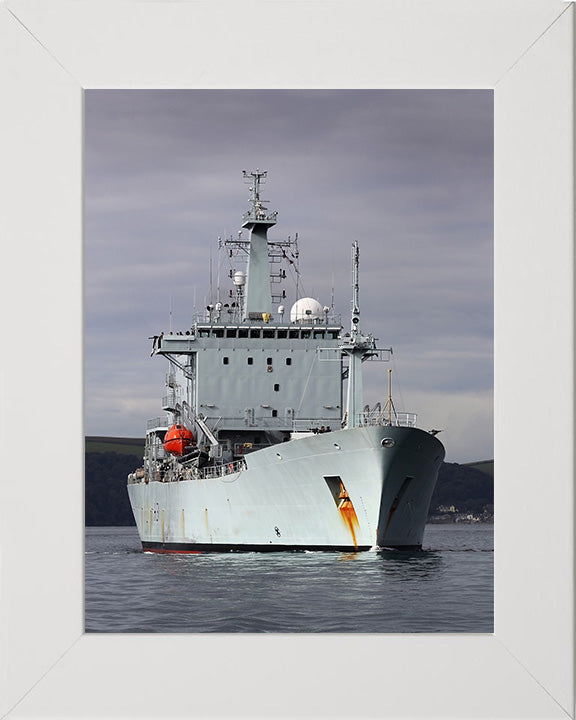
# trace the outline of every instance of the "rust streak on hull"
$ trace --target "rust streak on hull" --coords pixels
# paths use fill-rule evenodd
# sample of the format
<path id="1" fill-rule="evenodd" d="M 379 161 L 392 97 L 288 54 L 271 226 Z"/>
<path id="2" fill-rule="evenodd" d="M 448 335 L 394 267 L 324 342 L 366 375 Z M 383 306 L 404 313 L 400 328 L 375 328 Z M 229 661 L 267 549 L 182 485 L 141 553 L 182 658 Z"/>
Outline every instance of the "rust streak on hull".
<path id="1" fill-rule="evenodd" d="M 339 497 L 340 501 L 338 509 L 351 534 L 354 546 L 356 549 L 358 546 L 356 535 L 356 530 L 359 526 L 358 519 L 352 502 L 343 484 L 341 482 L 341 488 Z"/>

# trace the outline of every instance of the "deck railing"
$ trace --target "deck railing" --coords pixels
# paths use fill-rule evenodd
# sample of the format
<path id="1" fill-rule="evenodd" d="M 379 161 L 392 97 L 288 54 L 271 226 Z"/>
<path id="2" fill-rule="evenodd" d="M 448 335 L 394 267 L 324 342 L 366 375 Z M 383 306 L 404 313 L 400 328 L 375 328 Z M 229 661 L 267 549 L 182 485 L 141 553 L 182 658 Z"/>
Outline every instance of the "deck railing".
<path id="1" fill-rule="evenodd" d="M 147 481 L 144 469 L 140 468 L 128 476 L 128 484 L 135 484 L 150 481 L 177 482 L 181 480 L 204 479 L 213 479 L 239 473 L 247 468 L 245 459 L 241 458 L 240 460 L 216 466 L 211 466 L 202 468 L 180 467 L 174 475 L 165 474 L 163 477 L 157 469 L 151 472 Z"/>
<path id="2" fill-rule="evenodd" d="M 358 413 L 358 424 L 362 426 L 392 426 L 415 427 L 417 420 L 417 413 L 393 412 L 389 414 L 387 411 L 373 411 Z"/>
<path id="3" fill-rule="evenodd" d="M 341 429 L 341 422 L 339 417 L 334 418 L 327 418 L 319 419 L 315 418 L 311 419 L 298 419 L 293 421 L 292 426 L 292 432 L 303 433 L 310 432 L 315 433 L 322 430 L 327 432 Z"/>
<path id="4" fill-rule="evenodd" d="M 392 426 L 415 427 L 417 420 L 417 414 L 405 412 L 393 412 L 390 415 L 386 412 L 371 410 L 370 412 L 357 413 L 357 426 Z M 327 420 L 320 421 L 316 419 L 301 419 L 293 421 L 292 432 L 328 432 L 332 430 L 339 430 L 341 426 L 339 419 L 336 421 L 332 420 L 332 425 L 328 424 Z"/>
<path id="5" fill-rule="evenodd" d="M 243 457 L 241 459 L 230 463 L 217 466 L 213 466 L 201 468 L 196 471 L 193 471 L 196 476 L 201 479 L 206 479 L 222 477 L 240 472 L 246 469 L 246 462 Z"/>
<path id="6" fill-rule="evenodd" d="M 157 417 L 147 421 L 147 430 L 156 429 L 154 428 L 168 429 L 169 425 L 168 421 L 167 421 L 166 417 Z"/>

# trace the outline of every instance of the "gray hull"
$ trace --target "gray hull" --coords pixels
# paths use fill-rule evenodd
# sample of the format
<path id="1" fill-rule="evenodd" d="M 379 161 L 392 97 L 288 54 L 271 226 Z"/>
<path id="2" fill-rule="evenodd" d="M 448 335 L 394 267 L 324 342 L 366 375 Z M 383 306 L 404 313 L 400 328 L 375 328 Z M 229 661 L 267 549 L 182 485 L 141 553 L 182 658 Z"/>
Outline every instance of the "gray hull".
<path id="1" fill-rule="evenodd" d="M 128 486 L 130 500 L 144 550 L 160 552 L 323 550 L 367 550 L 374 547 L 421 548 L 428 508 L 444 453 L 443 445 L 432 435 L 416 428 L 393 426 L 370 426 L 312 435 L 274 445 L 247 455 L 245 468 L 233 473 L 224 468 L 220 477 L 183 479 L 163 482 L 132 478 Z"/>

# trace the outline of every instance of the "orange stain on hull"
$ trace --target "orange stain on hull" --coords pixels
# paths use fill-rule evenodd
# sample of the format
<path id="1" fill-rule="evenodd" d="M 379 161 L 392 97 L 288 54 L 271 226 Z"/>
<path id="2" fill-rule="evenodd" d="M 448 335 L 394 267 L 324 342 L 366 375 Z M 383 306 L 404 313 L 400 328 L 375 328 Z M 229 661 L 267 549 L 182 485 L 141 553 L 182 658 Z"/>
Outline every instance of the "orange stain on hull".
<path id="1" fill-rule="evenodd" d="M 356 549 L 358 546 L 356 536 L 356 530 L 359 526 L 358 519 L 355 510 L 347 492 L 341 483 L 341 489 L 339 497 L 340 501 L 338 508 L 342 517 L 346 524 L 351 534 L 354 546 Z"/>

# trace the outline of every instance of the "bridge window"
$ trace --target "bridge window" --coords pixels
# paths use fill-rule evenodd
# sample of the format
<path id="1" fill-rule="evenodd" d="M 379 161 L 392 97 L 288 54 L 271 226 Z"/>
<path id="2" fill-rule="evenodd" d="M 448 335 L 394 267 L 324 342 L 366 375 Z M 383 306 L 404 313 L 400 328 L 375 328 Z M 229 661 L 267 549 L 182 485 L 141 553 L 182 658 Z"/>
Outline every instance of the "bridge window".
<path id="1" fill-rule="evenodd" d="M 286 339 L 288 334 L 286 329 L 279 329 L 277 332 L 277 337 L 280 339 Z"/>
<path id="2" fill-rule="evenodd" d="M 292 330 L 292 328 L 289 332 L 289 338 L 292 339 L 298 339 L 299 337 L 299 330 Z"/>
<path id="3" fill-rule="evenodd" d="M 260 329 L 251 329 L 250 332 L 250 338 L 259 338 L 261 337 L 261 333 Z"/>

